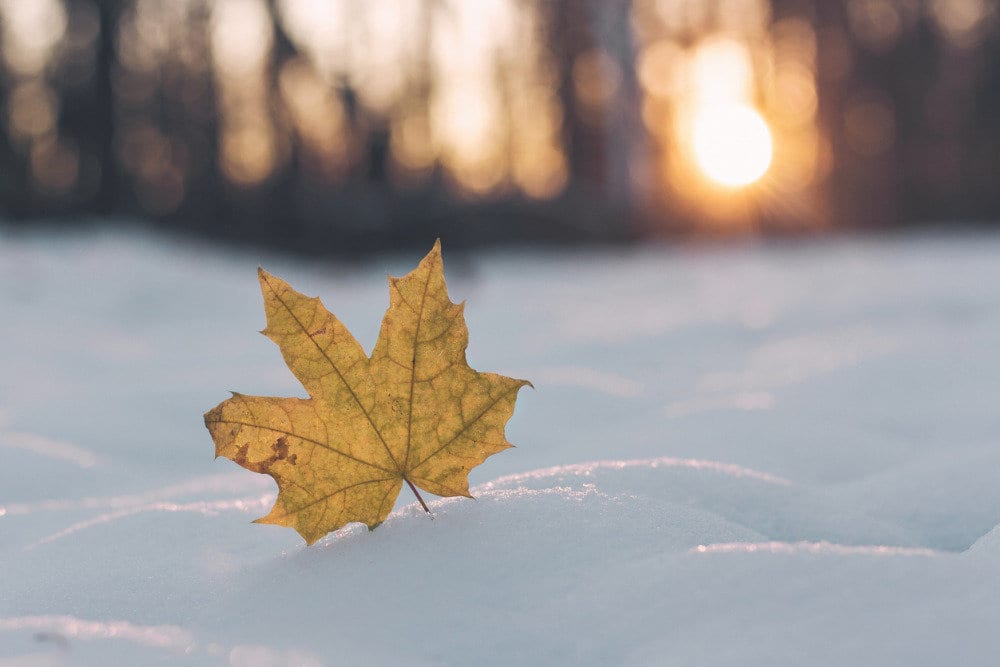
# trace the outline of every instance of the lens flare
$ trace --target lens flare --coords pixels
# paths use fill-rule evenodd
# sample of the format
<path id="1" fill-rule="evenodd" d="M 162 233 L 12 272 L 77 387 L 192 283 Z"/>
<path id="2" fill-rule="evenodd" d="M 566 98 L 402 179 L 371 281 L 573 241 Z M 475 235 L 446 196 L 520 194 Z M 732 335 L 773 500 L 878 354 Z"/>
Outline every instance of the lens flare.
<path id="1" fill-rule="evenodd" d="M 692 141 L 695 159 L 699 167 L 709 179 L 725 186 L 735 188 L 746 186 L 760 179 L 769 169 L 773 155 L 773 145 L 771 133 L 765 121 L 757 111 L 746 105 L 728 105 L 724 107 L 705 108 L 697 113 L 694 120 Z"/>

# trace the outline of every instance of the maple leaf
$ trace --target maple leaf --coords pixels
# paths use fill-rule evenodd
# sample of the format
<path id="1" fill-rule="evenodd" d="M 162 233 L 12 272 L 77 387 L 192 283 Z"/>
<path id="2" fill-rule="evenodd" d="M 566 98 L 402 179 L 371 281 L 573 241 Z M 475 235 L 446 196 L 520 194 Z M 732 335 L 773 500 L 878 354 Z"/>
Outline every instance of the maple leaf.
<path id="1" fill-rule="evenodd" d="M 237 393 L 205 414 L 205 423 L 216 444 L 216 456 L 224 456 L 250 470 L 272 476 L 280 488 L 272 510 L 256 522 L 294 527 L 309 544 L 350 522 L 363 522 L 372 530 L 387 518 L 405 481 L 429 513 L 416 487 L 437 495 L 469 497 L 468 472 L 490 456 L 512 446 L 504 435 L 504 426 L 512 415 L 518 390 L 530 382 L 473 370 L 466 361 L 467 333 L 463 304 L 451 303 L 446 290 L 439 240 L 417 268 L 403 278 L 389 277 L 390 300 L 374 350 L 369 358 L 348 329 L 315 298 L 305 297 L 278 278 L 258 269 L 268 326 L 262 332 L 278 345 L 288 366 L 309 393 L 309 399 L 247 396 Z"/>

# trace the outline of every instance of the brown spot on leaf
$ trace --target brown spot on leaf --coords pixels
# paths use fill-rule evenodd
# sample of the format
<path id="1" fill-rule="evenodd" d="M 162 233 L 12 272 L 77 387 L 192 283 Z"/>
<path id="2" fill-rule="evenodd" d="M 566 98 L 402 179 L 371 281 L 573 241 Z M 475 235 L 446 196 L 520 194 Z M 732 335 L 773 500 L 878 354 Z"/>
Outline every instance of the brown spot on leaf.
<path id="1" fill-rule="evenodd" d="M 282 458 L 277 452 L 279 448 L 277 441 L 272 448 L 275 452 L 273 455 L 260 461 L 250 461 L 248 455 L 250 443 L 245 443 L 238 446 L 232 460 L 247 469 L 257 473 L 268 474 L 274 463 Z M 287 456 L 287 444 L 284 445 L 283 451 Z M 285 439 L 280 437 L 279 441 Z"/>
<path id="2" fill-rule="evenodd" d="M 272 458 L 272 462 L 276 462 L 282 460 L 284 460 L 293 465 L 297 462 L 297 454 L 289 454 L 289 445 L 285 436 L 280 436 L 272 446 L 273 455 Z"/>
<path id="3" fill-rule="evenodd" d="M 248 455 L 250 443 L 245 443 L 238 446 L 232 460 L 247 469 L 258 473 L 269 474 L 274 465 L 281 460 L 294 465 L 297 459 L 297 455 L 290 452 L 287 436 L 279 436 L 271 446 L 272 455 L 259 461 L 250 461 Z"/>
<path id="4" fill-rule="evenodd" d="M 249 463 L 247 457 L 250 443 L 245 443 L 238 446 L 235 454 L 232 458 L 232 460 L 240 465 L 245 466 Z"/>
<path id="5" fill-rule="evenodd" d="M 273 455 L 275 460 L 280 460 L 288 457 L 289 449 L 286 436 L 280 436 L 272 446 Z"/>

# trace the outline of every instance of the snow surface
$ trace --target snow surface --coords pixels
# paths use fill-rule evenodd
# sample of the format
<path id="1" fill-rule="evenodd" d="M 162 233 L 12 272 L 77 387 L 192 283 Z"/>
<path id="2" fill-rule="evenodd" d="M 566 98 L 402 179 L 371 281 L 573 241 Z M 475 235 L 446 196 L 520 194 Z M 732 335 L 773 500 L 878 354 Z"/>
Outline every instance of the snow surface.
<path id="1" fill-rule="evenodd" d="M 354 265 L 220 250 L 152 235 L 91 231 L 68 236 L 0 235 L 0 664 L 472 665 L 887 665 L 998 664 L 1000 619 L 1000 236 L 918 237 L 599 251 L 461 254 L 444 249 L 451 297 L 468 300 L 472 366 L 532 379 L 537 389 L 523 391 L 507 434 L 519 447 L 492 458 L 472 473 L 477 500 L 436 499 L 432 521 L 404 491 L 392 517 L 374 533 L 353 525 L 307 549 L 293 530 L 251 524 L 273 501 L 273 481 L 214 457 L 201 414 L 234 391 L 268 395 L 303 395 L 272 343 L 255 333 L 264 323 L 255 275 L 258 262 L 307 293 L 319 294 L 370 350 L 388 299 L 384 276 L 410 270 L 420 256 L 387 256 Z"/>

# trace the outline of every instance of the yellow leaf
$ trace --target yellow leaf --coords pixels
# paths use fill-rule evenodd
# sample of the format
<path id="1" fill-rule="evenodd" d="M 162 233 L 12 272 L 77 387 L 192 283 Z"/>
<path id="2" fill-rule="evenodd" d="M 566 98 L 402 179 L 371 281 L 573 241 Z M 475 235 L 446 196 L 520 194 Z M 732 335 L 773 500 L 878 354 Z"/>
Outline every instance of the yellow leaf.
<path id="1" fill-rule="evenodd" d="M 309 544 L 350 522 L 363 522 L 372 530 L 387 518 L 405 481 L 427 509 L 415 486 L 440 496 L 469 496 L 468 473 L 488 457 L 512 446 L 504 435 L 504 426 L 512 415 L 518 390 L 529 382 L 472 370 L 465 358 L 468 337 L 463 304 L 452 304 L 446 291 L 439 240 L 414 271 L 402 278 L 389 278 L 390 300 L 373 353 L 369 358 L 347 328 L 316 299 L 307 297 L 261 269 L 259 275 L 268 325 L 262 332 L 278 345 L 288 366 L 307 390 L 310 399 L 258 397 L 235 394 L 205 414 L 205 422 L 216 444 L 216 456 L 224 456 L 252 471 L 271 475 L 280 487 L 273 509 L 257 522 L 294 527 Z"/>

